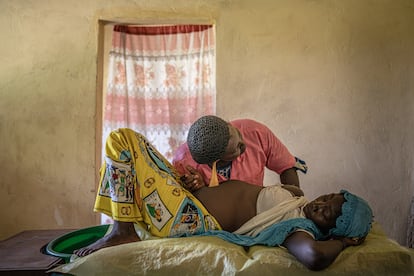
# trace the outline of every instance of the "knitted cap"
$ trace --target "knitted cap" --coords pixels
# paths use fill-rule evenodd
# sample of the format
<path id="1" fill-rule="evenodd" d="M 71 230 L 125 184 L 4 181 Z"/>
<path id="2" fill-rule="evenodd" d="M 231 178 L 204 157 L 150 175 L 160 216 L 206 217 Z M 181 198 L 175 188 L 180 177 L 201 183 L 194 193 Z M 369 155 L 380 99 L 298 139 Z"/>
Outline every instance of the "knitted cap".
<path id="1" fill-rule="evenodd" d="M 196 162 L 200 164 L 210 164 L 222 157 L 225 152 L 230 136 L 228 123 L 219 117 L 211 115 L 200 117 L 200 118 L 193 123 L 189 130 L 187 138 L 187 142 L 191 155 Z"/>
<path id="2" fill-rule="evenodd" d="M 330 230 L 329 234 L 333 236 L 362 238 L 366 236 L 370 230 L 373 217 L 372 211 L 367 202 L 363 199 L 357 196 L 352 194 L 345 190 L 340 190 L 345 199 L 345 201 L 342 206 L 342 214 L 337 218 L 336 223 L 336 227 Z"/>

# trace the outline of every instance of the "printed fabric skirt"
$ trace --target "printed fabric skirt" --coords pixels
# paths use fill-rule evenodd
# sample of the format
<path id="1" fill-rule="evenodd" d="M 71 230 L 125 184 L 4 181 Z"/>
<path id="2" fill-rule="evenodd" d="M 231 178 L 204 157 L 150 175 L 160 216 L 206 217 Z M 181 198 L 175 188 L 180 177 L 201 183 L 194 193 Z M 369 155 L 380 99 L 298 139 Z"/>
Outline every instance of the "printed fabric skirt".
<path id="1" fill-rule="evenodd" d="M 221 230 L 220 226 L 214 217 L 210 215 L 204 206 L 188 191 L 181 186 L 178 174 L 170 163 L 148 142 L 144 136 L 130 129 L 120 129 L 111 132 L 107 140 L 105 151 L 106 156 L 101 171 L 101 176 L 97 195 L 95 203 L 94 210 L 105 214 L 117 221 L 139 223 L 144 224 L 151 234 L 158 237 L 173 237 L 203 233 L 209 230 Z"/>

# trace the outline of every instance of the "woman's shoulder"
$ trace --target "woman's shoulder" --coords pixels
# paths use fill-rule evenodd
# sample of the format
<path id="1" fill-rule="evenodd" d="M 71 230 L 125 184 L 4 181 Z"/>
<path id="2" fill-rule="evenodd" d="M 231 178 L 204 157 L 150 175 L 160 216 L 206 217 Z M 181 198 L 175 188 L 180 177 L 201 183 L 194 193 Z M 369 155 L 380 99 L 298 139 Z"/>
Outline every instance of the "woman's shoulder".
<path id="1" fill-rule="evenodd" d="M 266 137 L 270 134 L 274 134 L 273 133 L 267 126 L 260 122 L 250 119 L 238 119 L 240 120 L 235 120 L 230 122 L 230 124 L 237 128 L 242 134 L 244 138 L 256 140 L 259 137 Z"/>
<path id="2" fill-rule="evenodd" d="M 258 127 L 256 126 L 262 127 L 266 127 L 264 124 L 258 121 L 251 119 L 236 119 L 229 122 L 234 126 L 239 127 Z"/>

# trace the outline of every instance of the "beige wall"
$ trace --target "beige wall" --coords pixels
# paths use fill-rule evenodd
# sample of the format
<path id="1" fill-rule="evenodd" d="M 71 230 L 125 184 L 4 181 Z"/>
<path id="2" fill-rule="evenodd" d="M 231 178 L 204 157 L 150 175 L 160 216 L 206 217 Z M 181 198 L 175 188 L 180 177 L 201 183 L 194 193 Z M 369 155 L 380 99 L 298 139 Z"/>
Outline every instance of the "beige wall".
<path id="1" fill-rule="evenodd" d="M 414 190 L 413 131 L 414 105 L 414 6 L 411 0 L 381 0 L 315 1 L 305 0 L 209 1 L 159 0 L 145 1 L 119 0 L 27 1 L 0 1 L 0 166 L 2 173 L 0 180 L 0 240 L 25 229 L 72 228 L 85 227 L 96 223 L 96 216 L 92 211 L 95 192 L 95 102 L 98 19 L 125 19 L 145 22 L 168 21 L 180 23 L 214 20 L 217 24 L 217 113 L 226 119 L 246 117 L 264 122 L 287 144 L 293 153 L 305 159 L 310 167 L 309 173 L 301 176 L 302 186 L 309 198 L 325 192 L 333 192 L 346 188 L 365 197 L 372 205 L 376 218 L 391 237 L 404 244 L 410 203 Z M 270 174 L 267 179 L 271 183 L 277 180 Z"/>

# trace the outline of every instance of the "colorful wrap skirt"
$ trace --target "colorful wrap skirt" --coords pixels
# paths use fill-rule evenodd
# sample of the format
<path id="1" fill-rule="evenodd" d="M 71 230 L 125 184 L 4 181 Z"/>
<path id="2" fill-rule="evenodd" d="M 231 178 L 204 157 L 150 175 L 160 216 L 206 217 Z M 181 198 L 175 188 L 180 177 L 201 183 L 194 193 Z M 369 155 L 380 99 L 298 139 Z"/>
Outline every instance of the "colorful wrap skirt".
<path id="1" fill-rule="evenodd" d="M 119 129 L 110 133 L 106 143 L 104 164 L 101 169 L 101 175 L 94 210 L 105 214 L 120 222 L 130 222 L 144 224 L 151 234 L 158 237 L 175 237 L 186 235 L 199 234 L 209 230 L 220 230 L 221 228 L 218 222 L 194 196 L 180 185 L 179 175 L 171 164 L 148 142 L 144 136 L 130 129 Z"/>

